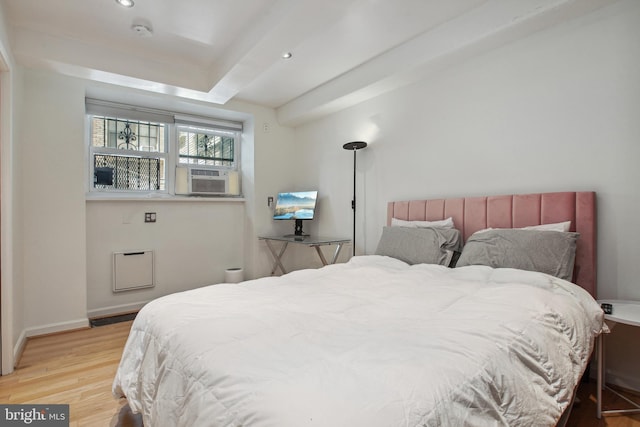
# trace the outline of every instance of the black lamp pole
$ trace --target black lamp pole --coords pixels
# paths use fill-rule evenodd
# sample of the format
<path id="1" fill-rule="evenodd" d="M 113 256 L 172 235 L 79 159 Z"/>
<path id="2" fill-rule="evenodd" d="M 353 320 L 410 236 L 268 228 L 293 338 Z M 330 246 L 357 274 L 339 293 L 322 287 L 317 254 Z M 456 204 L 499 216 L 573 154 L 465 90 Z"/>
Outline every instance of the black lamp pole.
<path id="1" fill-rule="evenodd" d="M 343 147 L 344 149 L 353 151 L 353 159 L 354 163 L 353 172 L 353 197 L 351 205 L 353 212 L 353 226 L 352 255 L 355 256 L 356 242 L 356 151 L 363 148 L 367 147 L 367 143 L 362 141 L 354 141 L 344 144 Z"/>

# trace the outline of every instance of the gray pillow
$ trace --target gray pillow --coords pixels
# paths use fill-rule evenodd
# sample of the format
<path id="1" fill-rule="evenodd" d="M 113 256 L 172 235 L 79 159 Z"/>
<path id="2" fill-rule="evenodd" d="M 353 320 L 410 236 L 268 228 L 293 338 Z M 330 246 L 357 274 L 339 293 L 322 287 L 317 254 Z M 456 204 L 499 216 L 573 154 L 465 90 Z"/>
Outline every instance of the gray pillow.
<path id="1" fill-rule="evenodd" d="M 412 265 L 422 263 L 432 264 L 449 265 L 454 251 L 459 249 L 461 240 L 460 231 L 456 229 L 428 228 L 390 227 L 384 227 L 383 232 L 377 247 L 375 254 L 389 256 L 400 260 Z"/>
<path id="2" fill-rule="evenodd" d="M 542 272 L 570 281 L 572 280 L 575 257 L 576 243 L 579 234 L 571 232 L 545 231 L 514 229 L 494 229 L 473 234 L 467 241 L 455 267 L 470 265 L 484 265 L 492 267 L 503 267 Z"/>

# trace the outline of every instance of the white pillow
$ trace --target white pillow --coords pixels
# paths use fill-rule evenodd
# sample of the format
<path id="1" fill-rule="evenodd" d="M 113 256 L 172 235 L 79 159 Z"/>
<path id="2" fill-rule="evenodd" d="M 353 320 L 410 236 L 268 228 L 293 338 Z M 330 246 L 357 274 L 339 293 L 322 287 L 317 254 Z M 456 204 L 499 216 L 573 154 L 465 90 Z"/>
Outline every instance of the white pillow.
<path id="1" fill-rule="evenodd" d="M 515 228 L 513 229 L 529 230 L 548 231 L 569 232 L 571 224 L 571 221 L 565 221 L 565 222 L 546 224 L 537 225 L 533 226 L 528 226 L 520 228 Z M 477 231 L 476 233 L 480 233 L 492 230 L 496 230 L 493 228 L 488 228 Z"/>
<path id="2" fill-rule="evenodd" d="M 566 221 L 564 222 L 548 224 L 545 224 L 533 226 L 522 227 L 521 229 L 551 231 L 568 232 L 570 229 L 571 221 Z"/>
<path id="3" fill-rule="evenodd" d="M 452 217 L 443 220 L 433 221 L 411 221 L 401 220 L 396 218 L 392 218 L 391 225 L 393 227 L 398 226 L 414 228 L 445 228 L 447 229 L 454 228 L 454 225 Z"/>

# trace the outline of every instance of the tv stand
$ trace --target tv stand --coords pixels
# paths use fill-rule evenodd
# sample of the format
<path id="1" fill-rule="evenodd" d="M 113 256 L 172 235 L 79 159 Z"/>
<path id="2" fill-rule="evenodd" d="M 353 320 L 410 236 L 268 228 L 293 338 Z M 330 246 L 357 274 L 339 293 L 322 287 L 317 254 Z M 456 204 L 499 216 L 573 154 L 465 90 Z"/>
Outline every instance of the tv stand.
<path id="1" fill-rule="evenodd" d="M 343 245 L 351 242 L 350 238 L 329 238 L 293 235 L 287 236 L 262 236 L 257 238 L 260 240 L 265 240 L 266 244 L 274 259 L 271 275 L 274 275 L 279 268 L 283 275 L 287 273 L 282 263 L 282 257 L 289 243 L 295 243 L 315 248 L 323 266 L 335 263 Z M 327 261 L 319 246 L 335 245 L 336 249 L 330 262 Z M 283 244 L 278 252 L 271 242 L 280 242 Z"/>

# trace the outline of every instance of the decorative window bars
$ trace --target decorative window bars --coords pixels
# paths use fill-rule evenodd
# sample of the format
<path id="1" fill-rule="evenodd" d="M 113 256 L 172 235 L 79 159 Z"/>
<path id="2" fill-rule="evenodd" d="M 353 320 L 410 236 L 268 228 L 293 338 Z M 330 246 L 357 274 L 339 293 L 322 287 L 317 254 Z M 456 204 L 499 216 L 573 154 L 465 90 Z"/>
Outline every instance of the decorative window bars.
<path id="1" fill-rule="evenodd" d="M 149 191 L 161 189 L 161 159 L 153 158 L 145 158 L 129 156 L 103 155 L 97 154 L 94 157 L 94 188 L 101 189 L 144 190 Z"/>

